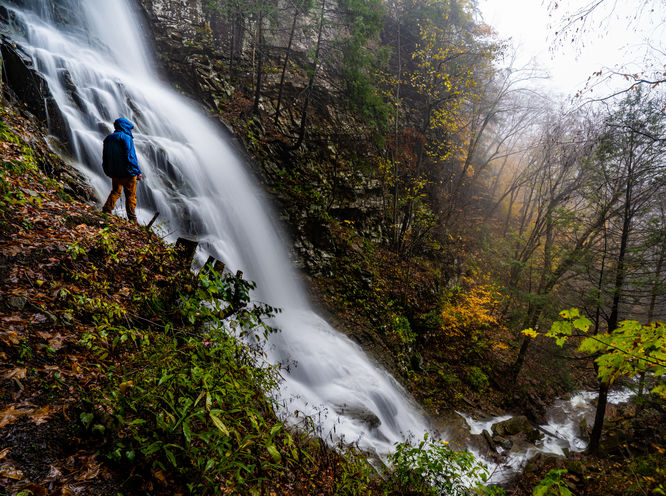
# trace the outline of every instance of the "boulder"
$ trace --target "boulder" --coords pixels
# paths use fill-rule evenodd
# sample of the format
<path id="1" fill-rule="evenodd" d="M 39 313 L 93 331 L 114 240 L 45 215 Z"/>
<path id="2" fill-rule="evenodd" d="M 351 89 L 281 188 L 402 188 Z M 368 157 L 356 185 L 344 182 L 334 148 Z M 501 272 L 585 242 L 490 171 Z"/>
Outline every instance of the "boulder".
<path id="1" fill-rule="evenodd" d="M 370 429 L 375 429 L 381 425 L 381 420 L 370 410 L 360 405 L 354 405 L 350 406 L 344 405 L 337 408 L 336 412 L 341 415 L 345 415 L 358 421 L 365 425 Z"/>
<path id="2" fill-rule="evenodd" d="M 0 51 L 4 68 L 3 79 L 7 87 L 26 108 L 32 114 L 48 126 L 49 131 L 64 143 L 68 142 L 69 131 L 61 112 L 53 97 L 46 81 L 34 68 L 31 58 L 19 47 L 7 41 L 3 41 L 0 46 Z"/>
<path id="3" fill-rule="evenodd" d="M 489 446 L 492 451 L 497 452 L 497 446 L 494 441 L 490 434 L 487 430 L 484 429 L 482 433 L 482 434 L 484 438 L 487 442 Z"/>
<path id="4" fill-rule="evenodd" d="M 527 461 L 524 469 L 524 473 L 535 473 L 540 471 L 546 467 L 559 469 L 564 468 L 565 460 L 564 458 L 556 455 L 543 453 L 537 453 Z"/>
<path id="5" fill-rule="evenodd" d="M 28 299 L 22 296 L 12 296 L 7 299 L 6 304 L 10 309 L 18 311 L 22 311 L 28 302 Z"/>
<path id="6" fill-rule="evenodd" d="M 502 437 L 500 436 L 496 436 L 493 440 L 496 444 L 498 446 L 507 451 L 511 449 L 513 445 L 513 441 L 511 439 Z"/>
<path id="7" fill-rule="evenodd" d="M 492 430 L 494 436 L 507 437 L 524 433 L 531 442 L 534 442 L 542 438 L 543 436 L 529 421 L 526 416 L 516 416 L 493 425 Z"/>
<path id="8" fill-rule="evenodd" d="M 43 77 L 36 72 L 32 66 L 32 61 L 30 57 L 18 47 L 4 40 L 0 47 L 4 68 L 4 79 L 7 85 L 21 102 L 25 104 L 29 111 L 37 117 L 43 122 L 47 122 L 47 113 L 44 102 L 46 97 L 50 95 L 47 84 Z"/>

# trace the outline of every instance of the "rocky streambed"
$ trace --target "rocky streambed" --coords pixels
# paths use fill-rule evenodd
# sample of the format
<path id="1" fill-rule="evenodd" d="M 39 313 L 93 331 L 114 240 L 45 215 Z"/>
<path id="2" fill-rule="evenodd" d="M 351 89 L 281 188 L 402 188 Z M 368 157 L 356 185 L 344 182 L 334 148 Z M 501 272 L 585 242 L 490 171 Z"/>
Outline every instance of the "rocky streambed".
<path id="1" fill-rule="evenodd" d="M 489 416 L 481 412 L 455 412 L 439 422 L 437 427 L 442 431 L 442 438 L 471 451 L 488 465 L 492 473 L 492 481 L 498 484 L 506 483 L 521 472 L 533 470 L 546 459 L 554 457 L 564 460 L 573 454 L 583 452 L 588 444 L 589 434 L 594 418 L 597 393 L 592 391 L 582 391 L 565 398 L 555 400 L 546 410 L 544 424 L 535 424 L 523 415 L 509 415 Z M 634 393 L 629 387 L 622 387 L 610 393 L 607 417 L 622 415 L 623 411 L 633 407 L 628 403 Z"/>

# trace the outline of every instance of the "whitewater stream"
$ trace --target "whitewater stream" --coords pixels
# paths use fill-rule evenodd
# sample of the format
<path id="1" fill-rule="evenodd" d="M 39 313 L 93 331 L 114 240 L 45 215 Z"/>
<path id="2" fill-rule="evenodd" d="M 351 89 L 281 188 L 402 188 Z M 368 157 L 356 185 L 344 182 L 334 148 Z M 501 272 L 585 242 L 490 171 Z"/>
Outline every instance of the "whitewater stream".
<path id="1" fill-rule="evenodd" d="M 274 215 L 222 131 L 221 126 L 205 115 L 194 102 L 187 100 L 158 79 L 151 55 L 128 0 L 85 1 L 81 0 L 27 0 L 3 4 L 15 13 L 9 27 L 4 28 L 34 62 L 35 68 L 43 75 L 64 117 L 78 168 L 92 185 L 101 202 L 111 187 L 101 168 L 102 141 L 117 117 L 124 116 L 135 124 L 135 144 L 144 179 L 138 184 L 139 221 L 145 224 L 156 210 L 171 240 L 181 235 L 200 242 L 201 260 L 210 255 L 225 262 L 230 271 L 241 270 L 258 285 L 254 298 L 283 310 L 273 324 L 282 331 L 270 337 L 267 348 L 270 362 L 290 365 L 278 394 L 283 418 L 297 423 L 296 412 L 313 416 L 319 434 L 334 444 L 340 442 L 382 455 L 390 452 L 395 443 L 432 431 L 430 421 L 395 380 L 363 352 L 361 348 L 331 326 L 311 307 L 302 284 L 290 263 L 283 236 Z M 554 405 L 547 429 L 558 435 L 535 449 L 561 454 L 564 447 L 579 452 L 585 445 L 576 432 L 579 412 L 588 409 L 591 397 L 579 403 Z M 77 13 L 65 24 L 54 21 L 53 6 Z M 523 451 L 509 456 L 509 470 L 517 470 L 530 453 Z M 481 422 L 467 418 L 472 433 L 479 433 L 497 418 Z"/>

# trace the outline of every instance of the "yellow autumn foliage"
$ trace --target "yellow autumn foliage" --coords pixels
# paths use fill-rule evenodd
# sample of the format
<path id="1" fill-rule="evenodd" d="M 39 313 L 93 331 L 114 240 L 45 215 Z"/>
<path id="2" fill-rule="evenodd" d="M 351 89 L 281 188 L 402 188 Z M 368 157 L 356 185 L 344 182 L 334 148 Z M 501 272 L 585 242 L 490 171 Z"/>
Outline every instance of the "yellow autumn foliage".
<path id="1" fill-rule="evenodd" d="M 492 326 L 498 326 L 499 322 L 495 312 L 499 301 L 497 290 L 488 284 L 477 284 L 465 291 L 461 291 L 445 303 L 441 311 L 442 329 L 445 336 L 452 337 L 473 337 L 479 332 Z"/>

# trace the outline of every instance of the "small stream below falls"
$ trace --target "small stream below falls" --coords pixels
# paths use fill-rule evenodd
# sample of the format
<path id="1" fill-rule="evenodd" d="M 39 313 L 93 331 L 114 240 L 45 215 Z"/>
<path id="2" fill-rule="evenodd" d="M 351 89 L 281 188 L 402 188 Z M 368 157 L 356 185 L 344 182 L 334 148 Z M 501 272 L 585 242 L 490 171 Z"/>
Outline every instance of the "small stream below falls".
<path id="1" fill-rule="evenodd" d="M 514 418 L 511 414 L 494 417 L 474 417 L 468 414 L 457 412 L 464 420 L 470 436 L 477 439 L 467 441 L 469 445 L 476 446 L 478 450 L 471 448 L 479 457 L 485 459 L 493 473 L 492 481 L 498 483 L 504 482 L 523 470 L 529 459 L 538 453 L 566 456 L 567 452 L 572 453 L 583 452 L 587 446 L 587 428 L 593 425 L 598 393 L 591 391 L 582 391 L 573 394 L 569 399 L 557 399 L 547 409 L 545 416 L 546 423 L 536 427 L 542 437 L 533 444 L 523 439 L 516 441 L 509 439 L 511 445 L 500 446 L 498 442 L 496 447 L 497 451 L 492 457 L 495 461 L 489 459 L 488 455 L 477 447 L 482 447 L 488 451 L 490 447 L 483 433 L 487 432 L 487 436 L 493 437 L 493 426 Z M 627 403 L 635 393 L 628 386 L 608 392 L 608 404 L 619 405 Z"/>

